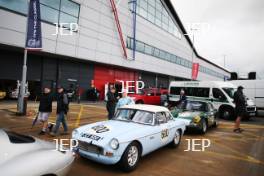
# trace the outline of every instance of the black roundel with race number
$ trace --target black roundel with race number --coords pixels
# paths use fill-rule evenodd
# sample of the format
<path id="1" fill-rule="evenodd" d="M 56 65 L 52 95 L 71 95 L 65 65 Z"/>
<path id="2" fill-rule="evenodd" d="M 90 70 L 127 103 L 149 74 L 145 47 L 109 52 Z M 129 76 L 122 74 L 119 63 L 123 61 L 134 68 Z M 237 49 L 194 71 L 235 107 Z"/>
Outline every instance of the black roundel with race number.
<path id="1" fill-rule="evenodd" d="M 91 128 L 97 133 L 103 133 L 111 130 L 106 126 L 102 125 L 97 125 L 99 126 L 95 126 Z"/>

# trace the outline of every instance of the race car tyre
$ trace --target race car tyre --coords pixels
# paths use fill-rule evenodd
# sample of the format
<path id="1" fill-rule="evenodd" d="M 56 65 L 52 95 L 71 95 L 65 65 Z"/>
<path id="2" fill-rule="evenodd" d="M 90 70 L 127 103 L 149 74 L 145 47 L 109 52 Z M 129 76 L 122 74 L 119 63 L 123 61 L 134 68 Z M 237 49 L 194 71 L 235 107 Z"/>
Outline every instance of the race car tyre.
<path id="1" fill-rule="evenodd" d="M 202 119 L 201 126 L 200 130 L 201 134 L 205 134 L 207 131 L 207 124 L 205 119 Z"/>
<path id="2" fill-rule="evenodd" d="M 219 122 L 217 118 L 215 116 L 214 118 L 214 122 L 212 126 L 212 127 L 216 128 L 218 126 Z"/>
<path id="3" fill-rule="evenodd" d="M 137 166 L 138 163 L 140 159 L 141 152 L 139 144 L 136 142 L 132 142 L 132 143 L 128 145 L 128 146 L 123 154 L 119 164 L 122 170 L 126 172 L 130 172 L 134 170 Z"/>
<path id="4" fill-rule="evenodd" d="M 176 130 L 175 135 L 173 140 L 169 145 L 170 147 L 175 148 L 176 148 L 180 145 L 181 141 L 181 135 L 182 137 L 181 132 L 178 128 L 178 130 Z"/>

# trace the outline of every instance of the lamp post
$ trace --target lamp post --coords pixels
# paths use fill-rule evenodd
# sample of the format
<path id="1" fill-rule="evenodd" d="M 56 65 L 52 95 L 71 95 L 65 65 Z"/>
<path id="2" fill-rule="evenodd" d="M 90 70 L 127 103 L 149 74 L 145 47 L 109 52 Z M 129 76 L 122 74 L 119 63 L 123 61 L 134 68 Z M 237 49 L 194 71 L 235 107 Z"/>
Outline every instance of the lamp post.
<path id="1" fill-rule="evenodd" d="M 17 110 L 19 115 L 25 115 L 26 110 L 26 106 L 24 102 L 25 95 L 26 91 L 26 87 L 27 67 L 27 54 L 28 50 L 37 51 L 42 49 L 41 25 L 40 9 L 40 5 L 39 0 L 27 0 L 28 4 L 28 12 L 26 26 L 25 42 L 24 57 L 23 67 L 22 78 L 19 93 Z"/>

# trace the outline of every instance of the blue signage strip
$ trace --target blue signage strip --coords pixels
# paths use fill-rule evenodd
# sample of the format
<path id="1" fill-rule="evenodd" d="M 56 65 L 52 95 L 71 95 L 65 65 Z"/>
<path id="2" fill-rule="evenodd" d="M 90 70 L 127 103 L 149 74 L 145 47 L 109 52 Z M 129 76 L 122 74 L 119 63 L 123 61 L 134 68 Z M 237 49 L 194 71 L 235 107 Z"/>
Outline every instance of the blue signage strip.
<path id="1" fill-rule="evenodd" d="M 26 42 L 25 46 L 27 50 L 34 49 L 42 49 L 42 43 L 41 28 L 41 24 L 40 9 L 40 5 L 39 0 L 30 0 L 29 5 L 28 17 Z"/>

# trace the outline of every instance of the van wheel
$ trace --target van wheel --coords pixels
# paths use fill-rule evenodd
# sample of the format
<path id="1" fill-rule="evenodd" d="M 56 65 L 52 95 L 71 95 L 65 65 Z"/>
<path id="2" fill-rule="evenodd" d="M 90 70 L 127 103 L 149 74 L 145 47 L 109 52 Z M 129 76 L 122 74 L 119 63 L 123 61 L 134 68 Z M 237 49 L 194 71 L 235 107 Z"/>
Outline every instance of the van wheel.
<path id="1" fill-rule="evenodd" d="M 140 158 L 141 153 L 140 148 L 140 147 L 137 142 L 132 142 L 132 143 L 128 145 L 128 146 L 123 154 L 119 164 L 121 169 L 126 172 L 130 172 L 134 170 L 136 168 Z"/>
<path id="2" fill-rule="evenodd" d="M 230 108 L 223 108 L 220 112 L 220 117 L 226 120 L 229 120 L 234 119 L 234 111 Z"/>

